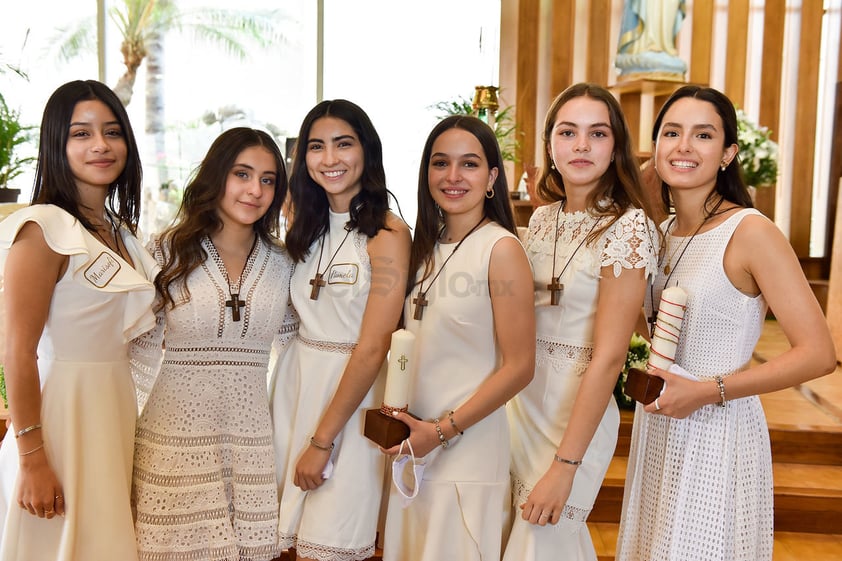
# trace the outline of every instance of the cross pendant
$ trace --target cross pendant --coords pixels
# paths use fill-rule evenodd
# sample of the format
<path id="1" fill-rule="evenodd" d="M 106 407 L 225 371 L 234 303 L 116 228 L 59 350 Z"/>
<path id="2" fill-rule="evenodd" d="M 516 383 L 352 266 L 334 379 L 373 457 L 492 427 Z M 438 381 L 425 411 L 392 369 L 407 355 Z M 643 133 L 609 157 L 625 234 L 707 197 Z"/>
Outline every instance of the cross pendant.
<path id="1" fill-rule="evenodd" d="M 564 289 L 564 285 L 560 281 L 560 277 L 555 277 L 557 278 L 553 278 L 551 283 L 547 285 L 547 289 L 551 292 L 551 305 L 556 306 L 560 305 L 560 299 Z"/>
<path id="2" fill-rule="evenodd" d="M 320 288 L 326 285 L 326 283 L 323 279 L 322 273 L 316 273 L 314 277 L 309 282 L 312 286 L 310 297 L 311 300 L 317 300 L 320 292 Z"/>
<path id="3" fill-rule="evenodd" d="M 225 302 L 225 306 L 232 308 L 232 321 L 236 322 L 240 322 L 240 307 L 245 306 L 246 302 L 239 299 L 239 294 L 231 293 L 231 299 Z"/>
<path id="4" fill-rule="evenodd" d="M 419 292 L 417 297 L 413 298 L 412 302 L 415 304 L 415 308 L 413 318 L 420 321 L 423 315 L 423 310 L 429 303 L 425 296 L 425 292 Z"/>

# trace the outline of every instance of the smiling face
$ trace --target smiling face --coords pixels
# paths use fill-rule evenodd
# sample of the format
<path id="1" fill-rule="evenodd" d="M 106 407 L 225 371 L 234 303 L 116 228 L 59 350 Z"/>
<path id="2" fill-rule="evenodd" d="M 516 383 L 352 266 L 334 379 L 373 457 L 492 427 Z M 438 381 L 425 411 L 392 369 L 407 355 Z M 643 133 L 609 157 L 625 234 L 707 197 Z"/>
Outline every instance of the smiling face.
<path id="1" fill-rule="evenodd" d="M 306 164 L 309 176 L 325 190 L 331 209 L 335 212 L 347 212 L 350 207 L 350 201 L 361 189 L 361 178 L 363 173 L 365 155 L 361 142 L 351 125 L 342 119 L 326 116 L 316 120 L 310 129 L 306 146 Z"/>
<path id="2" fill-rule="evenodd" d="M 427 172 L 429 188 L 432 198 L 448 216 L 460 214 L 476 214 L 476 220 L 483 212 L 486 192 L 490 190 L 498 174 L 498 168 L 490 168 L 484 151 L 478 139 L 468 131 L 458 128 L 452 128 L 443 132 L 433 143 Z"/>
<path id="3" fill-rule="evenodd" d="M 574 189 L 579 189 L 587 193 L 596 188 L 600 180 L 610 165 L 614 147 L 614 135 L 611 128 L 608 108 L 602 101 L 588 97 L 580 96 L 571 99 L 559 108 L 552 128 L 549 149 L 552 161 L 562 177 L 568 194 Z"/>
<path id="4" fill-rule="evenodd" d="M 660 177 L 673 189 L 688 189 L 702 186 L 707 192 L 714 188 L 719 170 L 723 163 L 727 166 L 737 153 L 737 145 L 733 144 L 726 147 L 722 119 L 712 103 L 691 97 L 685 97 L 675 101 L 664 114 L 656 139 L 655 152 L 656 169 Z"/>
<path id="5" fill-rule="evenodd" d="M 75 179 L 77 187 L 81 191 L 93 189 L 106 191 L 119 177 L 126 165 L 128 149 L 123 130 L 114 114 L 104 102 L 97 100 L 78 101 L 74 109 L 69 126 L 66 147 L 66 153 L 70 169 Z"/>
<path id="6" fill-rule="evenodd" d="M 262 146 L 252 146 L 241 151 L 228 173 L 225 184 L 225 191 L 219 203 L 218 213 L 224 227 L 236 227 L 251 226 L 266 214 L 273 202 L 278 178 L 278 171 L 275 158 L 271 152 Z"/>

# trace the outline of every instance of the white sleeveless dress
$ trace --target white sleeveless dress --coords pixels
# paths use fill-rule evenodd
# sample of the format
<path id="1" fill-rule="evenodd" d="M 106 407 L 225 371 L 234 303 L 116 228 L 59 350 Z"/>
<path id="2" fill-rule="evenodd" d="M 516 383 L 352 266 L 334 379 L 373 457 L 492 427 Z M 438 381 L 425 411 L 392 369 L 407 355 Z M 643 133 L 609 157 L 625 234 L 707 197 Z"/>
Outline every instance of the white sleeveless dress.
<path id="1" fill-rule="evenodd" d="M 384 561 L 495 561 L 500 559 L 503 537 L 508 525 L 510 496 L 508 428 L 504 406 L 469 428 L 446 449 L 438 447 L 426 456 L 426 466 L 418 495 L 407 508 L 403 508 L 403 498 L 391 484 L 385 528 Z M 409 411 L 424 420 L 439 418 L 446 422 L 448 412 L 456 409 L 473 395 L 476 390 L 500 366 L 488 280 L 488 268 L 493 247 L 501 239 L 515 236 L 491 221 L 468 236 L 427 293 L 428 304 L 421 321 L 413 320 L 413 300 L 420 290 L 417 285 L 408 298 L 405 313 L 407 329 L 415 334 L 416 377 L 410 388 Z M 434 251 L 435 271 L 452 252 L 454 244 L 437 244 Z"/>
<path id="2" fill-rule="evenodd" d="M 728 401 L 724 408 L 716 404 L 705 405 L 683 420 L 646 413 L 638 403 L 635 414 L 617 553 L 617 560 L 748 561 L 771 561 L 773 540 L 773 488 L 770 443 L 764 412 L 757 395 Z M 767 306 L 762 296 L 750 297 L 739 292 L 728 279 L 723 268 L 725 249 L 743 217 L 761 214 L 750 208 L 736 213 L 715 228 L 692 239 L 673 238 L 673 243 L 689 243 L 668 284 L 681 286 L 689 295 L 675 362 L 704 381 L 718 375 L 726 377 L 747 367 L 761 332 Z M 658 302 L 668 276 L 661 270 L 655 283 L 654 302 Z"/>
<path id="3" fill-rule="evenodd" d="M 245 265 L 239 289 L 240 321 L 234 321 L 228 282 L 222 261 L 208 237 L 201 242 L 208 258 L 187 277 L 191 301 L 158 312 L 158 327 L 133 343 L 133 371 L 138 378 L 151 373 L 155 381 L 137 424 L 133 498 L 137 511 L 136 531 L 140 561 L 191 561 L 202 558 L 217 561 L 266 561 L 280 555 L 277 532 L 278 501 L 272 431 L 266 381 L 272 343 L 296 328 L 289 315 L 288 287 L 293 263 L 284 249 L 258 240 Z M 163 264 L 164 252 L 157 242 L 153 249 L 156 258 Z"/>
<path id="4" fill-rule="evenodd" d="M 530 221 L 526 249 L 534 270 L 537 332 L 536 369 L 533 381 L 507 404 L 512 436 L 513 526 L 504 557 L 506 561 L 596 560 L 596 555 L 586 523 L 616 446 L 619 423 L 619 412 L 613 396 L 575 475 L 569 498 L 557 525 L 537 526 L 522 520 L 520 506 L 546 471 L 566 430 L 581 381 L 590 361 L 593 348 L 593 332 L 602 267 L 611 266 L 616 278 L 625 270 L 644 269 L 646 276 L 653 275 L 657 267 L 657 232 L 642 210 L 630 209 L 592 244 L 580 244 L 600 220 L 583 212 L 563 213 L 558 202 L 536 209 Z M 555 256 L 555 275 L 561 274 L 564 290 L 559 306 L 550 306 L 550 294 L 546 287 L 552 276 Z"/>
<path id="5" fill-rule="evenodd" d="M 319 265 L 321 237 L 314 243 L 305 261 L 296 265 L 290 289 L 293 305 L 300 318 L 300 332 L 279 357 L 273 373 L 272 405 L 280 500 L 280 537 L 283 548 L 296 547 L 298 556 L 324 561 L 353 561 L 367 559 L 373 555 L 383 483 L 385 457 L 374 443 L 363 436 L 364 410 L 381 406 L 384 378 L 380 376 L 335 440 L 331 457 L 335 467 L 330 478 L 314 491 L 303 491 L 293 484 L 296 463 L 306 448 L 338 386 L 345 368 L 358 339 L 371 284 L 371 267 L 367 250 L 368 236 L 353 230 L 347 237 L 345 227 L 350 214 L 330 212 L 330 226 Z M 315 301 L 310 298 L 312 286 L 310 282 L 318 267 L 326 282 Z"/>
<path id="6" fill-rule="evenodd" d="M 41 420 L 46 455 L 63 488 L 66 514 L 48 520 L 31 515 L 16 504 L 15 485 L 19 463 L 17 443 L 13 435 L 17 427 L 11 427 L 0 448 L 0 536 L 2 560 L 75 561 L 137 560 L 137 555 L 130 500 L 132 461 L 137 410 L 134 384 L 130 373 L 128 348 L 130 340 L 155 326 L 152 307 L 155 291 L 151 281 L 158 267 L 136 238 L 126 231 L 120 232 L 134 267 L 104 245 L 67 212 L 54 205 L 34 205 L 15 212 L 0 223 L 0 271 L 4 271 L 8 251 L 22 226 L 28 221 L 38 223 L 51 250 L 69 257 L 68 269 L 56 284 L 47 321 L 37 349 L 42 393 Z"/>

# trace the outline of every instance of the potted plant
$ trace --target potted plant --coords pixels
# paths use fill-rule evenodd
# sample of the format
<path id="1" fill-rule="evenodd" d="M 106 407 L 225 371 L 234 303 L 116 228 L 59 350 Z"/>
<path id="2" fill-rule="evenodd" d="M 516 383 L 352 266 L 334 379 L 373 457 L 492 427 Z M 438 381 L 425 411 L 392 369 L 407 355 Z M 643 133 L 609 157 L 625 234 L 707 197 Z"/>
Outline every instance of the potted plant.
<path id="1" fill-rule="evenodd" d="M 16 202 L 21 189 L 10 187 L 10 182 L 23 173 L 37 158 L 30 156 L 20 156 L 20 148 L 32 140 L 34 127 L 22 124 L 20 120 L 20 112 L 10 108 L 5 99 L 0 93 L 0 202 Z"/>
<path id="2" fill-rule="evenodd" d="M 759 188 L 776 184 L 778 171 L 778 145 L 770 139 L 771 131 L 755 122 L 741 109 L 737 109 L 738 129 L 739 163 L 746 185 L 755 188 Z"/>

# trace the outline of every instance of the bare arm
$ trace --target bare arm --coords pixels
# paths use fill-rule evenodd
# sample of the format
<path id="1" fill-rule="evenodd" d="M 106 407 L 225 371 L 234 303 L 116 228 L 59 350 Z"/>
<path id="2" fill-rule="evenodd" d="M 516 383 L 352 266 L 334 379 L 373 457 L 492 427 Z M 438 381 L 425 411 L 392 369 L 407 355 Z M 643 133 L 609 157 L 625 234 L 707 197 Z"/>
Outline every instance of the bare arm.
<path id="1" fill-rule="evenodd" d="M 531 381 L 534 371 L 535 343 L 535 326 L 532 273 L 528 260 L 521 245 L 515 239 L 505 238 L 498 241 L 492 251 L 489 267 L 488 279 L 494 320 L 494 327 L 502 359 L 500 367 L 483 382 L 469 399 L 453 413 L 453 419 L 460 430 L 465 431 L 503 405 Z M 410 426 L 411 434 L 410 438 L 417 457 L 423 457 L 441 443 L 433 423 L 417 420 L 406 414 L 397 417 Z M 448 420 L 439 424 L 444 435 L 448 440 L 456 437 L 456 431 Z M 394 455 L 398 450 L 397 446 L 384 451 Z"/>
<path id="2" fill-rule="evenodd" d="M 726 399 L 733 399 L 780 390 L 833 372 L 837 366 L 834 347 L 825 318 L 805 277 L 792 247 L 775 225 L 762 217 L 747 216 L 738 227 L 725 253 L 724 264 L 727 275 L 736 288 L 747 294 L 762 293 L 791 345 L 791 349 L 765 363 L 727 377 L 725 381 Z M 662 371 L 655 372 L 668 381 L 668 389 L 659 400 L 661 407 L 660 413 L 679 418 L 685 417 L 703 405 L 720 402 L 719 386 L 713 381 L 693 382 Z M 646 407 L 647 411 L 654 412 L 654 403 Z"/>
<path id="3" fill-rule="evenodd" d="M 329 448 L 346 423 L 357 409 L 374 382 L 383 364 L 390 345 L 391 335 L 397 327 L 403 306 L 409 263 L 410 235 L 406 225 L 390 214 L 388 224 L 391 230 L 382 230 L 367 243 L 372 270 L 372 282 L 362 322 L 359 340 L 349 360 L 336 391 L 313 435 L 314 441 L 324 447 Z M 314 489 L 323 483 L 322 472 L 329 458 L 329 451 L 309 445 L 297 464 L 294 484 L 305 490 Z"/>
<path id="4" fill-rule="evenodd" d="M 643 269 L 624 269 L 618 278 L 613 275 L 613 267 L 602 267 L 594 326 L 594 341 L 592 358 L 582 378 L 570 416 L 568 425 L 557 451 L 559 457 L 575 462 L 582 460 L 605 412 L 626 357 L 632 333 L 638 321 L 645 291 L 647 285 Z M 552 458 L 545 458 L 548 468 L 531 493 L 527 501 L 522 507 L 522 517 L 533 524 L 557 523 L 570 493 L 577 465 L 556 461 Z M 541 513 L 548 513 L 547 517 L 541 519 Z"/>
<path id="5" fill-rule="evenodd" d="M 9 252 L 5 268 L 4 303 L 6 310 L 6 352 L 4 368 L 12 422 L 16 432 L 40 424 L 41 398 L 40 378 L 37 365 L 37 347 L 47 320 L 56 282 L 67 268 L 68 258 L 51 250 L 47 244 L 40 226 L 33 222 L 27 222 L 22 227 Z M 54 508 L 59 515 L 64 513 L 64 503 L 54 498 L 64 494 L 43 448 L 43 428 L 27 432 L 16 441 L 20 455 L 20 472 L 17 490 L 17 501 L 20 506 L 41 517 L 52 518 Z"/>

